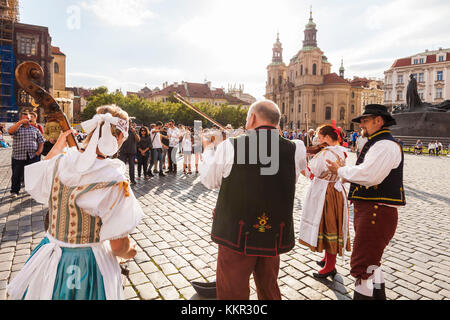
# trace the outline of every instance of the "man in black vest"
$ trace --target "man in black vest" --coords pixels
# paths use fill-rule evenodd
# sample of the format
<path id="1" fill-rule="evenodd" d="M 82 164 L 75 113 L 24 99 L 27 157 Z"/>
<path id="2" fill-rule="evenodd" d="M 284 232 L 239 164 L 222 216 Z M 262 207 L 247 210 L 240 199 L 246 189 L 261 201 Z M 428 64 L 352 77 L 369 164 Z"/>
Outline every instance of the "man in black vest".
<path id="1" fill-rule="evenodd" d="M 222 300 L 248 300 L 250 295 L 249 280 L 253 273 L 259 300 L 281 300 L 281 293 L 277 282 L 280 263 L 280 254 L 286 253 L 292 250 L 295 244 L 293 216 L 293 206 L 296 182 L 302 170 L 306 169 L 306 149 L 303 142 L 298 140 L 293 142 L 281 137 L 278 130 L 281 114 L 277 105 L 271 101 L 258 101 L 250 107 L 247 120 L 247 133 L 238 137 L 229 139 L 219 144 L 214 153 L 214 145 L 204 141 L 205 151 L 202 165 L 200 169 L 202 184 L 211 189 L 221 187 L 213 217 L 212 240 L 219 245 L 217 267 L 217 299 Z"/>
<path id="2" fill-rule="evenodd" d="M 363 134 L 368 139 L 357 160 L 356 166 L 340 167 L 339 164 L 328 161 L 330 171 L 337 173 L 341 178 L 351 183 L 349 199 L 354 205 L 354 220 L 355 236 L 351 261 L 351 275 L 356 278 L 354 300 L 386 300 L 384 278 L 381 269 L 381 259 L 385 249 L 395 234 L 398 220 L 398 207 L 406 205 L 403 183 L 403 168 L 404 158 L 402 149 L 398 142 L 391 134 L 389 127 L 396 124 L 395 120 L 383 105 L 367 105 L 363 115 L 352 121 L 360 124 Z"/>

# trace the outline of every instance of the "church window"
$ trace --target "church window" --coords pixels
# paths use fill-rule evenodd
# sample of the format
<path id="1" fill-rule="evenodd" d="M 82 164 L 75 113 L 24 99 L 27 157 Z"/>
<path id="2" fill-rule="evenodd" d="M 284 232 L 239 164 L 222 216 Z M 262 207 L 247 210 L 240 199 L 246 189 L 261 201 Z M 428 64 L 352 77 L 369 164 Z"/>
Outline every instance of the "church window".
<path id="1" fill-rule="evenodd" d="M 351 105 L 351 113 L 354 114 L 355 112 L 355 105 Z"/>
<path id="2" fill-rule="evenodd" d="M 332 114 L 332 108 L 330 107 L 326 107 L 325 114 L 325 120 L 331 120 Z"/>
<path id="3" fill-rule="evenodd" d="M 316 111 L 316 105 L 314 104 L 312 104 L 312 112 L 315 113 Z"/>
<path id="4" fill-rule="evenodd" d="M 285 112 L 285 104 L 283 101 L 282 106 L 282 114 L 286 113 Z"/>
<path id="5" fill-rule="evenodd" d="M 54 64 L 54 73 L 59 73 L 59 65 L 56 61 Z"/>
<path id="6" fill-rule="evenodd" d="M 279 83 L 281 86 L 282 82 L 282 76 L 279 76 Z"/>
<path id="7" fill-rule="evenodd" d="M 303 73 L 303 65 L 301 65 L 300 70 L 300 74 L 302 77 Z"/>
<path id="8" fill-rule="evenodd" d="M 298 112 L 301 113 L 301 104 L 299 104 L 298 107 Z"/>
<path id="9" fill-rule="evenodd" d="M 340 119 L 341 121 L 345 120 L 345 108 L 341 108 L 340 113 Z"/>
<path id="10" fill-rule="evenodd" d="M 313 72 L 312 70 L 314 76 L 315 75 L 317 74 L 317 65 L 315 64 L 313 64 Z"/>

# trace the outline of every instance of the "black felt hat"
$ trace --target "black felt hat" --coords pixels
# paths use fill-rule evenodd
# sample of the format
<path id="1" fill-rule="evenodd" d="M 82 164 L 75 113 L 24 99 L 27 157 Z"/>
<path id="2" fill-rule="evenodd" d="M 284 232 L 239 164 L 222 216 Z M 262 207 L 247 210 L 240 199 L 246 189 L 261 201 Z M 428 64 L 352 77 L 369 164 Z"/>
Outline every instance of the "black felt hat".
<path id="1" fill-rule="evenodd" d="M 371 104 L 366 106 L 363 115 L 360 116 L 352 120 L 352 122 L 361 123 L 361 119 L 365 117 L 372 116 L 380 116 L 384 118 L 386 127 L 396 125 L 396 121 L 388 111 L 386 107 L 382 105 L 376 104 Z"/>

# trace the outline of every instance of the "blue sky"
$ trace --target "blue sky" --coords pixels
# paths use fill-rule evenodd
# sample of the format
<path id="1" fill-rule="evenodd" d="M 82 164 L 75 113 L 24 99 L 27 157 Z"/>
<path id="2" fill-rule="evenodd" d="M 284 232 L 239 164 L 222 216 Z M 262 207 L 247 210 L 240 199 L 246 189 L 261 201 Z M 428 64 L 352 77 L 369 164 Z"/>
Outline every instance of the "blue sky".
<path id="1" fill-rule="evenodd" d="M 406 57 L 429 49 L 450 48 L 450 18 L 450 0 L 400 0 L 382 1 L 368 0 L 362 1 L 344 0 L 197 0 L 21 0 L 21 23 L 49 26 L 53 46 L 59 46 L 67 56 L 67 86 L 97 87 L 104 84 L 111 90 L 135 91 L 147 84 L 150 88 L 161 87 L 163 82 L 203 82 L 206 78 L 215 87 L 228 87 L 228 84 L 245 84 L 245 91 L 261 99 L 265 92 L 266 68 L 271 61 L 272 47 L 278 30 L 284 49 L 284 60 L 286 64 L 301 48 L 304 28 L 309 18 L 309 7 L 313 6 L 313 16 L 318 29 L 318 45 L 333 65 L 331 71 L 337 73 L 342 57 L 346 68 L 346 77 L 358 76 L 383 78 L 383 71 L 387 70 L 397 58 Z"/>

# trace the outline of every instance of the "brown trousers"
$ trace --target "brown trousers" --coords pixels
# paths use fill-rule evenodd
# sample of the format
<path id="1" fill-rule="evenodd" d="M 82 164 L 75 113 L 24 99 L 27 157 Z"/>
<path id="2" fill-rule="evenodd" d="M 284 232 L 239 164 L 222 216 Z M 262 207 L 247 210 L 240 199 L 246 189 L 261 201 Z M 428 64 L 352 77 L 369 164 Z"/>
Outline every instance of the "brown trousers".
<path id="1" fill-rule="evenodd" d="M 397 228 L 398 218 L 398 211 L 396 208 L 380 205 L 374 202 L 354 201 L 354 221 L 355 237 L 353 243 L 353 252 L 351 258 L 351 274 L 354 278 L 366 280 L 371 276 L 375 266 L 377 267 L 381 266 L 381 260 L 385 249 L 393 237 Z"/>
<path id="2" fill-rule="evenodd" d="M 250 300 L 250 288 L 249 283 L 251 274 L 253 273 L 259 300 L 281 300 L 281 295 L 277 280 L 278 278 L 280 263 L 280 257 L 269 257 L 247 256 L 241 253 L 235 251 L 222 245 L 219 245 L 216 276 L 217 288 L 217 300 Z"/>

